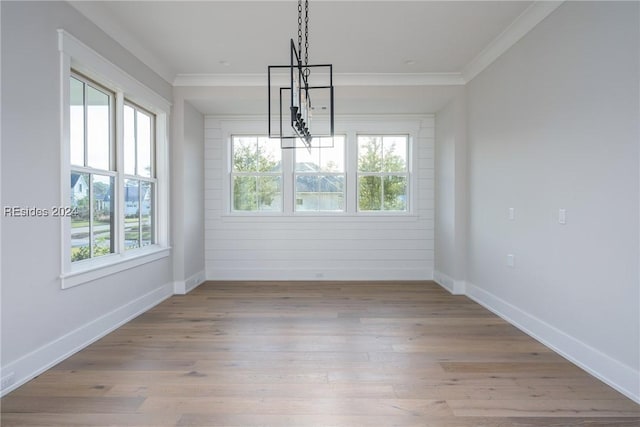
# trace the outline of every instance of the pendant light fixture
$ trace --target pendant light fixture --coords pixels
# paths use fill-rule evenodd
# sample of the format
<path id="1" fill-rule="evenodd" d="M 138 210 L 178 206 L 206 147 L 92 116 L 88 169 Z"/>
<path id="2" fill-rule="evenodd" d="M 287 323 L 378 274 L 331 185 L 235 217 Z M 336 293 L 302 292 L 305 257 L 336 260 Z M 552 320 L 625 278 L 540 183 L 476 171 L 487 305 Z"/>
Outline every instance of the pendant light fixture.
<path id="1" fill-rule="evenodd" d="M 293 39 L 290 40 L 290 65 L 268 65 L 268 114 L 269 137 L 281 139 L 281 148 L 319 147 L 332 144 L 334 133 L 334 94 L 331 64 L 309 64 L 309 0 L 304 1 L 304 38 L 303 34 L 302 1 L 298 0 L 298 38 L 297 48 Z M 303 37 L 304 39 L 304 57 L 303 54 Z"/>

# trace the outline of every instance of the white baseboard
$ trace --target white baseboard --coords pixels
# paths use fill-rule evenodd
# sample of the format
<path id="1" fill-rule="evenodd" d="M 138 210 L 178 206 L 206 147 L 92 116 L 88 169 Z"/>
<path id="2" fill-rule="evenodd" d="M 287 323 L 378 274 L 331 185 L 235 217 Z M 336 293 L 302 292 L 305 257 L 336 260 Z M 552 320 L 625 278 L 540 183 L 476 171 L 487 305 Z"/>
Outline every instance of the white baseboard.
<path id="1" fill-rule="evenodd" d="M 185 280 L 183 281 L 174 281 L 174 294 L 179 295 L 185 295 L 206 281 L 205 276 L 205 271 L 203 270 L 194 274 Z"/>
<path id="2" fill-rule="evenodd" d="M 0 396 L 3 396 L 39 375 L 50 368 L 79 351 L 173 295 L 173 283 L 168 283 L 94 320 L 39 348 L 15 361 L 2 366 L 3 382 L 4 387 L 0 392 Z"/>
<path id="3" fill-rule="evenodd" d="M 349 270 L 345 269 L 324 269 L 320 271 L 304 269 L 290 269 L 286 270 L 280 269 L 246 269 L 233 269 L 225 270 L 217 269 L 214 271 L 207 272 L 206 280 L 281 280 L 302 281 L 306 280 L 323 281 L 343 280 L 347 281 L 372 280 L 432 280 L 433 274 L 432 269 L 389 269 L 369 270 L 353 269 Z"/>
<path id="4" fill-rule="evenodd" d="M 640 372 L 604 354 L 598 350 L 518 308 L 496 296 L 468 282 L 466 286 L 466 295 L 470 298 L 491 311 L 597 378 L 636 402 L 640 404 Z"/>
<path id="5" fill-rule="evenodd" d="M 434 279 L 433 280 L 449 292 L 454 295 L 465 295 L 466 291 L 466 282 L 464 281 L 455 280 L 449 276 L 439 271 L 435 270 L 433 274 Z"/>

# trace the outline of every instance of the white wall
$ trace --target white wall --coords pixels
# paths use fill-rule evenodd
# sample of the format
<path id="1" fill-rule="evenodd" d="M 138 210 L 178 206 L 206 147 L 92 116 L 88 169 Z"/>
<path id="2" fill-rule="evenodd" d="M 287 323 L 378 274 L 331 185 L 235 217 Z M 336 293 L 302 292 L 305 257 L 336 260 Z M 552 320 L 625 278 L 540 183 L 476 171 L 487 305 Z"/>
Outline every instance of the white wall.
<path id="1" fill-rule="evenodd" d="M 2 216 L 1 357 L 4 392 L 25 381 L 130 318 L 147 309 L 173 293 L 171 258 L 166 258 L 66 290 L 61 290 L 61 227 L 58 218 L 13 218 Z M 57 29 L 63 28 L 162 96 L 171 100 L 171 87 L 66 3 L 62 2 L 1 2 L 2 60 L 2 206 L 49 208 L 60 205 L 60 64 Z"/>
<path id="2" fill-rule="evenodd" d="M 467 294 L 496 311 L 636 400 L 640 400 L 639 213 L 639 3 L 566 2 L 468 85 L 469 215 Z M 567 225 L 558 224 L 558 209 L 567 209 Z M 506 267 L 507 254 L 515 254 L 515 267 Z M 509 207 L 515 208 L 515 221 L 507 220 Z"/>
<path id="3" fill-rule="evenodd" d="M 172 227 L 172 244 L 174 251 L 173 265 L 174 269 L 175 292 L 183 295 L 205 281 L 204 252 L 204 116 L 189 103 L 185 101 L 183 91 L 178 87 L 174 91 L 173 124 L 173 139 L 171 149 L 172 188 L 173 202 L 171 207 Z"/>
<path id="4" fill-rule="evenodd" d="M 464 294 L 466 270 L 466 243 L 467 205 L 466 201 L 467 191 L 466 158 L 467 154 L 466 137 L 466 101 L 464 88 L 460 88 L 450 102 L 436 114 L 435 128 L 435 263 L 434 280 L 454 294 Z"/>
<path id="5" fill-rule="evenodd" d="M 418 132 L 415 143 L 416 207 L 414 214 L 409 216 L 331 216 L 311 215 L 267 216 L 229 215 L 224 198 L 228 196 L 225 179 L 228 169 L 225 144 L 229 144 L 229 132 L 225 128 L 232 125 L 212 116 L 205 119 L 205 254 L 207 279 L 218 280 L 268 279 L 289 280 L 344 280 L 431 279 L 433 274 L 434 238 L 433 206 L 434 178 L 433 154 L 434 140 L 434 122 L 432 117 L 419 120 L 407 120 L 407 129 L 416 128 Z M 338 133 L 347 127 L 354 129 L 360 125 L 352 120 L 342 122 L 337 118 L 336 127 Z M 361 124 L 363 130 L 369 130 L 373 126 L 380 127 L 380 119 Z M 264 133 L 264 119 L 258 128 Z M 399 125 L 388 132 L 399 132 Z"/>
<path id="6" fill-rule="evenodd" d="M 191 277 L 199 274 L 203 280 L 205 268 L 204 263 L 204 117 L 189 103 L 185 101 L 185 167 L 184 176 L 185 180 L 184 197 L 184 205 L 189 214 L 185 219 L 185 240 L 187 244 L 185 250 L 185 277 Z"/>

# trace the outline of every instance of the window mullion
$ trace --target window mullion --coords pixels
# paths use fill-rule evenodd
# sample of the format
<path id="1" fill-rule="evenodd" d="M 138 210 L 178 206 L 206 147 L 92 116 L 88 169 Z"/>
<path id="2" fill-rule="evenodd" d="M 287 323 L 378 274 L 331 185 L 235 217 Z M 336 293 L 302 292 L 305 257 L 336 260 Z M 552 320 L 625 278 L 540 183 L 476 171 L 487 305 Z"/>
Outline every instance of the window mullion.
<path id="1" fill-rule="evenodd" d="M 142 213 L 143 209 L 142 200 L 143 200 L 142 195 L 142 180 L 138 180 L 138 247 L 142 247 Z"/>
<path id="2" fill-rule="evenodd" d="M 83 81 L 83 126 L 84 158 L 84 162 L 83 166 L 88 167 L 88 87 L 87 83 Z"/>
<path id="3" fill-rule="evenodd" d="M 385 211 L 385 207 L 384 203 L 385 197 L 384 199 L 385 189 L 385 180 L 386 174 L 382 173 L 381 175 L 380 173 L 380 186 L 381 190 L 380 195 L 381 199 L 380 200 L 380 211 Z"/>
<path id="4" fill-rule="evenodd" d="M 124 216 L 124 130 L 124 94 L 121 92 L 116 92 L 116 106 L 115 127 L 116 131 L 115 152 L 116 164 L 115 170 L 116 174 L 115 183 L 114 196 L 115 202 L 113 207 L 114 211 L 115 230 L 114 237 L 116 241 L 116 252 L 121 254 L 124 253 L 124 244 L 125 240 L 124 235 L 125 231 Z"/>
<path id="5" fill-rule="evenodd" d="M 89 207 L 88 205 L 89 213 L 89 225 L 88 223 L 89 237 L 88 235 L 89 240 L 90 258 L 93 258 L 95 250 L 93 238 L 94 218 L 94 196 L 93 185 L 94 175 L 90 173 L 89 178 Z"/>
<path id="6" fill-rule="evenodd" d="M 357 134 L 353 131 L 348 133 L 347 137 L 345 166 L 346 172 L 345 195 L 345 213 L 354 214 L 357 212 L 358 200 L 358 168 L 357 145 Z"/>
<path id="7" fill-rule="evenodd" d="M 133 128 L 134 162 L 134 174 L 139 176 L 138 165 L 138 125 L 137 121 L 138 115 L 138 111 L 135 107 L 133 110 Z"/>
<path id="8" fill-rule="evenodd" d="M 282 178 L 282 213 L 290 214 L 295 211 L 295 199 L 294 195 L 295 191 L 294 160 L 294 150 L 282 150 L 281 159 L 281 170 L 280 175 Z"/>

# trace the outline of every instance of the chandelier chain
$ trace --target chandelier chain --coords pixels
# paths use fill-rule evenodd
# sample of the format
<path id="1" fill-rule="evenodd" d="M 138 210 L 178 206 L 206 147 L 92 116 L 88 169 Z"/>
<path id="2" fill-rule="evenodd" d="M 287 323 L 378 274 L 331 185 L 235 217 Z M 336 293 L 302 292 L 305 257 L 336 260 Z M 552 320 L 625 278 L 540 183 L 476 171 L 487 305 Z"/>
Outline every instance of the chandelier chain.
<path id="1" fill-rule="evenodd" d="M 298 0 L 298 53 L 299 51 L 301 56 L 302 42 L 302 0 Z"/>
<path id="2" fill-rule="evenodd" d="M 305 0 L 305 65 L 308 65 L 308 57 L 309 37 L 308 25 L 309 19 L 309 1 Z"/>

